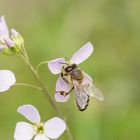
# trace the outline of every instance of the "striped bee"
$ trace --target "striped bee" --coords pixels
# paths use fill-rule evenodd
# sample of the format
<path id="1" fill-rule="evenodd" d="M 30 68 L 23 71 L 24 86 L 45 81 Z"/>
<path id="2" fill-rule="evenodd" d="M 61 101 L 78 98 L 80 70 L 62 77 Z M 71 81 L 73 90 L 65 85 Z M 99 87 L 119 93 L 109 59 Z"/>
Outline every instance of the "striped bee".
<path id="1" fill-rule="evenodd" d="M 79 110 L 82 111 L 86 110 L 86 107 L 87 109 L 89 103 L 90 97 L 95 97 L 99 100 L 103 100 L 104 99 L 102 94 L 99 89 L 98 89 L 94 86 L 92 78 L 89 75 L 79 68 L 79 64 L 80 64 L 88 58 L 89 58 L 92 53 L 94 51 L 94 47 L 93 46 L 90 42 L 86 43 L 86 44 L 73 54 L 70 60 L 66 60 L 63 58 L 59 58 L 49 61 L 48 62 L 48 67 L 51 73 L 55 74 L 59 74 L 59 77 L 56 82 L 55 95 L 55 100 L 58 102 L 66 102 L 70 98 L 70 94 L 74 89 L 76 103 Z"/>
<path id="2" fill-rule="evenodd" d="M 61 95 L 65 96 L 69 94 L 70 94 L 71 91 L 74 90 L 76 103 L 79 110 L 82 111 L 87 110 L 85 109 L 89 106 L 88 105 L 90 98 L 90 96 L 95 96 L 99 99 L 102 100 L 103 96 L 100 91 L 96 88 L 95 87 L 92 82 L 92 79 L 85 73 L 75 64 L 71 64 L 65 63 L 62 68 L 61 75 L 61 76 L 65 82 L 66 82 L 70 85 L 71 89 L 68 93 L 64 92 L 61 92 Z"/>

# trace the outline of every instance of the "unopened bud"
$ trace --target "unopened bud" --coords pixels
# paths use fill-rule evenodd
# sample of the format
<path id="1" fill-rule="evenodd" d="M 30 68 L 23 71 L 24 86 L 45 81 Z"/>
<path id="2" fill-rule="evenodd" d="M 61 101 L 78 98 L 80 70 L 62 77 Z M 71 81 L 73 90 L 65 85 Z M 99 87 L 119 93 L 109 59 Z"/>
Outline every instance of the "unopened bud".
<path id="1" fill-rule="evenodd" d="M 11 32 L 11 37 L 14 42 L 16 45 L 17 46 L 22 46 L 24 44 L 24 40 L 22 36 L 19 34 L 21 33 L 19 33 L 14 29 L 12 29 Z"/>
<path id="2" fill-rule="evenodd" d="M 14 41 L 13 41 L 9 38 L 5 38 L 4 40 L 7 46 L 8 48 L 9 46 L 9 48 L 14 46 L 15 45 Z"/>
<path id="3" fill-rule="evenodd" d="M 17 36 L 19 34 L 15 29 L 11 29 L 11 35 L 13 36 Z"/>

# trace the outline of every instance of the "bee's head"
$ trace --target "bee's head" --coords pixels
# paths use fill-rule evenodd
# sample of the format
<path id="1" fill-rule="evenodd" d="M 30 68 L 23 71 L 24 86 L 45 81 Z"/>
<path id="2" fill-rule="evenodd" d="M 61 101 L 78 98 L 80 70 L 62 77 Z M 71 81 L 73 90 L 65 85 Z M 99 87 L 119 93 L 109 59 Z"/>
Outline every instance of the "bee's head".
<path id="1" fill-rule="evenodd" d="M 62 71 L 65 73 L 69 73 L 73 71 L 73 70 L 77 68 L 77 65 L 75 64 L 71 64 L 65 63 L 62 68 Z"/>

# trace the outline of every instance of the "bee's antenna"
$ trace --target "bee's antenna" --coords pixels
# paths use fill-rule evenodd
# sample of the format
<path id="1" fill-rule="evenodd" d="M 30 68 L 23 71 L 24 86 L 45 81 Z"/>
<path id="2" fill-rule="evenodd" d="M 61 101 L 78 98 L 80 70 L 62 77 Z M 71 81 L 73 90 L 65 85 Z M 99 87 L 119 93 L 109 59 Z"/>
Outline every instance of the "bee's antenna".
<path id="1" fill-rule="evenodd" d="M 59 62 L 60 64 L 64 64 L 68 65 L 68 63 L 64 62 Z"/>
<path id="2" fill-rule="evenodd" d="M 68 61 L 69 61 L 69 58 L 67 57 L 64 58 Z"/>

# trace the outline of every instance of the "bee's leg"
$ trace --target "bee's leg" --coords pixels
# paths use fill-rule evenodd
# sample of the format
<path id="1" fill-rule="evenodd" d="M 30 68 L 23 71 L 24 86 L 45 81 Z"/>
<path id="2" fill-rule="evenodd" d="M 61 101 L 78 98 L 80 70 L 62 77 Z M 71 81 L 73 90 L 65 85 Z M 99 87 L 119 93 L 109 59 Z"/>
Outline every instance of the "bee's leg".
<path id="1" fill-rule="evenodd" d="M 70 93 L 68 92 L 62 91 L 58 92 L 63 96 L 65 97 L 66 96 Z"/>
<path id="2" fill-rule="evenodd" d="M 61 91 L 59 91 L 60 94 L 65 97 L 66 96 L 69 94 L 70 94 L 70 92 L 75 88 L 73 87 L 72 87 L 69 92 Z"/>
<path id="3" fill-rule="evenodd" d="M 72 86 L 69 92 L 69 93 L 73 91 L 72 90 L 75 88 L 73 87 Z"/>

